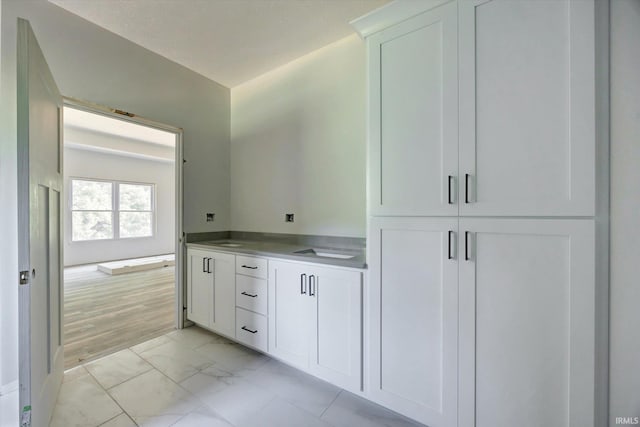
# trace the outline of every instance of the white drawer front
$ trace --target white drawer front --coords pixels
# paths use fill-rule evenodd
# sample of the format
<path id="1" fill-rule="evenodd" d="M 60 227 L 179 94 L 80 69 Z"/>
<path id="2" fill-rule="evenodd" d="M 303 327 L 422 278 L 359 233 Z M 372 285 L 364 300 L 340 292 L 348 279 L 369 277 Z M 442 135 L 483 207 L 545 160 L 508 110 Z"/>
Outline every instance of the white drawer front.
<path id="1" fill-rule="evenodd" d="M 265 316 L 248 311 L 241 308 L 236 308 L 236 340 L 247 345 L 266 352 L 267 350 L 267 341 L 268 337 L 267 332 L 267 319 Z"/>
<path id="2" fill-rule="evenodd" d="M 265 315 L 267 314 L 267 280 L 240 275 L 236 275 L 236 306 Z"/>
<path id="3" fill-rule="evenodd" d="M 266 259 L 251 257 L 237 255 L 236 258 L 236 273 L 266 279 L 268 273 L 267 266 L 268 268 L 268 263 Z"/>

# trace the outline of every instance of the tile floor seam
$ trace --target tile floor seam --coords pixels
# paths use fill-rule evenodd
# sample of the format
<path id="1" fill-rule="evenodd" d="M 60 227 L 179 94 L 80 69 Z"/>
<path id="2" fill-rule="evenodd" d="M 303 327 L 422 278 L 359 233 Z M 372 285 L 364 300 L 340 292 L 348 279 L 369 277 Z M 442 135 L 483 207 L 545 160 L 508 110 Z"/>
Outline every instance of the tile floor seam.
<path id="1" fill-rule="evenodd" d="M 322 412 L 318 417 L 318 418 L 322 419 L 322 418 L 327 411 L 337 400 L 342 393 L 343 393 L 344 389 L 340 389 L 340 391 L 339 391 L 331 402 Z"/>
<path id="2" fill-rule="evenodd" d="M 197 371 L 192 374 L 179 381 L 174 380 L 166 374 L 157 366 L 150 360 L 147 359 L 143 356 L 139 354 L 139 358 L 140 357 L 146 362 L 151 365 L 153 369 L 157 370 L 172 381 L 180 386 L 180 382 L 184 381 L 199 373 L 203 370 L 207 369 L 215 364 L 215 362 L 208 364 L 204 367 L 201 369 L 191 365 L 191 366 Z"/>
<path id="3" fill-rule="evenodd" d="M 190 395 L 195 397 L 199 401 L 203 404 L 205 403 L 200 400 L 200 398 L 190 391 L 183 387 L 182 387 L 180 383 L 175 381 L 167 375 L 165 374 L 159 369 L 153 365 L 152 365 L 154 370 L 158 371 L 158 372 L 180 388 L 184 391 Z M 194 375 L 200 372 L 201 371 L 197 371 Z M 144 373 L 145 374 L 151 371 L 151 370 L 148 371 Z M 151 362 L 147 361 L 147 362 L 151 364 Z M 144 374 L 139 374 L 142 375 Z"/>
<path id="4" fill-rule="evenodd" d="M 117 418 L 124 414 L 125 415 L 129 418 L 131 419 L 131 418 L 127 413 L 123 411 L 123 412 L 117 415 L 102 423 L 97 426 L 98 427 L 104 426 L 104 425 Z M 134 423 L 135 425 L 135 422 Z M 136 425 L 137 427 L 137 424 Z"/>
<path id="5" fill-rule="evenodd" d="M 125 383 L 129 381 L 151 371 L 151 370 L 155 369 L 158 370 L 153 366 L 151 366 L 150 369 L 146 370 L 146 371 L 135 374 L 127 379 L 108 388 L 105 387 L 100 384 L 104 389 L 107 393 L 112 389 Z"/>
<path id="6" fill-rule="evenodd" d="M 103 386 L 93 374 L 83 365 L 80 365 L 84 367 L 87 372 L 87 373 L 98 385 L 113 402 L 119 407 L 122 412 L 114 417 L 112 419 L 124 413 L 131 418 L 132 418 L 124 409 L 116 399 L 110 394 L 108 390 L 103 387 Z M 110 420 L 108 420 L 103 423 L 98 425 L 97 427 L 109 421 Z"/>

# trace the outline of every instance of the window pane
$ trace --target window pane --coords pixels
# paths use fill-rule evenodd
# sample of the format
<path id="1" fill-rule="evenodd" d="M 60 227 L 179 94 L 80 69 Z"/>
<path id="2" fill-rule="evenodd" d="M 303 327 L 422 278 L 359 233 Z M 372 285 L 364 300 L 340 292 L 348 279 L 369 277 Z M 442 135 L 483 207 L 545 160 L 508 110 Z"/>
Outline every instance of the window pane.
<path id="1" fill-rule="evenodd" d="M 107 212 L 77 211 L 72 213 L 72 240 L 75 241 L 90 240 L 109 239 L 113 239 L 112 212 Z"/>
<path id="2" fill-rule="evenodd" d="M 119 186 L 120 210 L 145 211 L 151 211 L 151 185 L 120 184 Z"/>
<path id="3" fill-rule="evenodd" d="M 72 180 L 72 210 L 112 210 L 112 183 L 106 182 L 87 181 L 79 180 Z"/>
<path id="4" fill-rule="evenodd" d="M 120 226 L 119 224 L 120 237 L 124 238 L 129 237 L 137 237 L 152 236 L 152 216 L 151 212 L 119 212 Z"/>

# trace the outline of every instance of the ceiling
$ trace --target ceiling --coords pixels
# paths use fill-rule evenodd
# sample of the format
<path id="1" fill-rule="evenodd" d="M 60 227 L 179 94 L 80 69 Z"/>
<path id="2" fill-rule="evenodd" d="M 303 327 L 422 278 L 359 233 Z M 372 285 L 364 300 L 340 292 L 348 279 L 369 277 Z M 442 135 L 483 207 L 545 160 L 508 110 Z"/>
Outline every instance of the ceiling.
<path id="1" fill-rule="evenodd" d="M 227 87 L 234 87 L 306 54 L 354 33 L 348 22 L 383 5 L 390 0 L 91 0 L 48 0 L 59 6 L 133 42 L 205 76 Z"/>

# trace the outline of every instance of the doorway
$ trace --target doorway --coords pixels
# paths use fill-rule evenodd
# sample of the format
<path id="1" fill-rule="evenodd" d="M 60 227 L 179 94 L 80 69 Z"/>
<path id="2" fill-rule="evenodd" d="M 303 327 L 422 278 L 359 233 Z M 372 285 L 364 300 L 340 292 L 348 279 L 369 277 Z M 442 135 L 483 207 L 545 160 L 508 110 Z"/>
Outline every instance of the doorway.
<path id="1" fill-rule="evenodd" d="M 182 301 L 180 289 L 182 273 L 181 214 L 182 210 L 181 185 L 182 168 L 181 133 L 179 129 L 142 119 L 130 114 L 66 99 L 63 113 L 64 123 L 63 161 L 64 183 L 63 227 L 64 231 L 64 312 L 62 321 L 64 333 L 64 367 L 68 369 L 164 334 L 182 326 Z"/>

